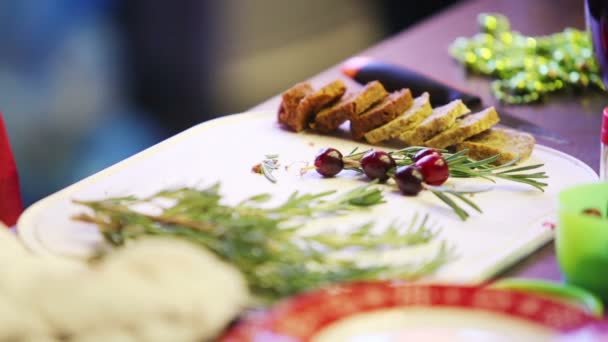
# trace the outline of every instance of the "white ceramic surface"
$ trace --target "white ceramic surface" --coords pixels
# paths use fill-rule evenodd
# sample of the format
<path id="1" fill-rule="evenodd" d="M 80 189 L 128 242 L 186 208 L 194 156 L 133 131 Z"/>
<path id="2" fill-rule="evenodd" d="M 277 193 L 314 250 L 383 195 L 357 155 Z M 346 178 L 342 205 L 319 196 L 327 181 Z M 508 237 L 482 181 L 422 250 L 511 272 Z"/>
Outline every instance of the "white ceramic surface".
<path id="1" fill-rule="evenodd" d="M 102 239 L 93 226 L 72 221 L 70 217 L 84 209 L 71 203 L 71 199 L 100 199 L 110 196 L 145 195 L 160 189 L 185 185 L 204 186 L 221 181 L 221 192 L 228 203 L 235 203 L 249 196 L 263 192 L 273 193 L 278 201 L 284 199 L 293 191 L 318 192 L 331 189 L 346 190 L 363 184 L 363 178 L 351 172 L 343 172 L 334 179 L 322 179 L 314 170 L 300 177 L 296 171 L 301 162 L 312 161 L 319 148 L 331 146 L 347 153 L 356 146 L 369 146 L 336 136 L 322 136 L 311 133 L 297 134 L 283 130 L 276 123 L 275 113 L 260 112 L 232 115 L 201 124 L 142 152 L 38 202 L 26 210 L 18 224 L 20 237 L 31 250 L 42 255 L 63 255 L 73 257 L 88 256 Z M 531 157 L 525 164 L 544 163 L 549 185 L 544 193 L 524 185 L 468 179 L 450 179 L 447 184 L 458 187 L 479 186 L 493 186 L 493 190 L 475 195 L 474 199 L 483 210 L 483 214 L 473 213 L 464 223 L 447 207 L 430 193 L 424 192 L 415 198 L 401 196 L 391 184 L 384 186 L 387 203 L 366 212 L 343 218 L 315 221 L 309 229 L 348 229 L 374 219 L 381 224 L 398 219 L 406 222 L 415 213 L 429 213 L 436 224 L 442 227 L 440 237 L 456 247 L 458 258 L 437 273 L 434 279 L 456 282 L 476 282 L 484 280 L 543 245 L 553 237 L 553 232 L 542 223 L 553 220 L 556 209 L 557 192 L 572 185 L 597 180 L 597 175 L 593 170 L 575 158 L 538 144 Z M 289 171 L 282 169 L 276 173 L 279 182 L 273 184 L 260 175 L 251 172 L 251 167 L 262 160 L 265 154 L 278 154 L 282 166 L 295 163 Z M 366 261 L 401 262 L 427 256 L 435 250 L 436 244 L 424 247 L 372 256 L 362 256 Z"/>

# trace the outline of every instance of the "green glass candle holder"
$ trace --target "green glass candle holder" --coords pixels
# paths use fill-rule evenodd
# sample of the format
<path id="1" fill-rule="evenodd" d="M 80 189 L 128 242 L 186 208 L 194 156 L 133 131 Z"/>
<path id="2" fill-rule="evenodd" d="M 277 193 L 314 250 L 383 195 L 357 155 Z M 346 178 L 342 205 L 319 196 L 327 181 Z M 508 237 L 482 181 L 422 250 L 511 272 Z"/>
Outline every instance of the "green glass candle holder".
<path id="1" fill-rule="evenodd" d="M 559 220 L 555 238 L 557 257 L 559 265 L 566 282 L 588 290 L 602 299 L 604 303 L 608 303 L 608 182 L 576 186 L 562 191 L 559 196 Z"/>

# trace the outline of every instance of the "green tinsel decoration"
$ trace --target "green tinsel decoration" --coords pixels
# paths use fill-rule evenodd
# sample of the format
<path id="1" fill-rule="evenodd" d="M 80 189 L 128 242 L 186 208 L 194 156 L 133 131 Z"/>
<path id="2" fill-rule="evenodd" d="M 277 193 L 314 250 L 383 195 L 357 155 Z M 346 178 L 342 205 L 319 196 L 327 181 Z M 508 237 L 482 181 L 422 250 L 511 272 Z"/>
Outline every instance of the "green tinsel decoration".
<path id="1" fill-rule="evenodd" d="M 481 13 L 478 18 L 480 32 L 469 38 L 460 37 L 453 42 L 449 50 L 451 55 L 470 70 L 479 74 L 497 77 L 492 83 L 492 90 L 495 97 L 508 104 L 521 104 L 539 101 L 545 94 L 563 89 L 577 89 L 594 88 L 605 90 L 605 86 L 602 81 L 599 68 L 594 58 L 591 38 L 588 32 L 566 27 L 564 31 L 545 36 L 527 36 L 511 30 L 509 20 L 501 14 Z"/>

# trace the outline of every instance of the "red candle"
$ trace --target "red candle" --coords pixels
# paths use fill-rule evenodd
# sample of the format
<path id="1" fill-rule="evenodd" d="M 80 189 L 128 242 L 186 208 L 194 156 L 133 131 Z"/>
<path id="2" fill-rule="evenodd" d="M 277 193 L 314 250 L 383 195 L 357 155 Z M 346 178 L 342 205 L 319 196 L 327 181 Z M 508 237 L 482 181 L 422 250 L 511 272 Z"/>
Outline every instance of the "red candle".
<path id="1" fill-rule="evenodd" d="M 0 220 L 9 227 L 15 225 L 19 216 L 23 210 L 17 170 L 14 160 L 8 136 L 1 113 L 0 114 Z"/>
<path id="2" fill-rule="evenodd" d="M 603 112 L 602 120 L 601 137 L 601 145 L 600 166 L 600 180 L 604 181 L 608 181 L 608 107 L 606 107 Z"/>

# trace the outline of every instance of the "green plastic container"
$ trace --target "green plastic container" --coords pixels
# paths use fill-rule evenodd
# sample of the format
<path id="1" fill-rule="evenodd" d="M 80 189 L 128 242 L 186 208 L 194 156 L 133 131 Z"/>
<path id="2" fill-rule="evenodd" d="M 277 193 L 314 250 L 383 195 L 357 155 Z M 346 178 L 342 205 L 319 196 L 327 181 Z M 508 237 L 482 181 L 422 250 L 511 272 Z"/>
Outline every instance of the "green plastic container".
<path id="1" fill-rule="evenodd" d="M 558 263 L 567 283 L 581 287 L 593 293 L 602 299 L 604 303 L 608 303 L 608 182 L 581 185 L 561 191 L 559 198 L 559 220 L 556 233 L 556 246 Z M 590 208 L 597 209 L 601 213 L 602 217 L 584 214 L 583 211 Z"/>

